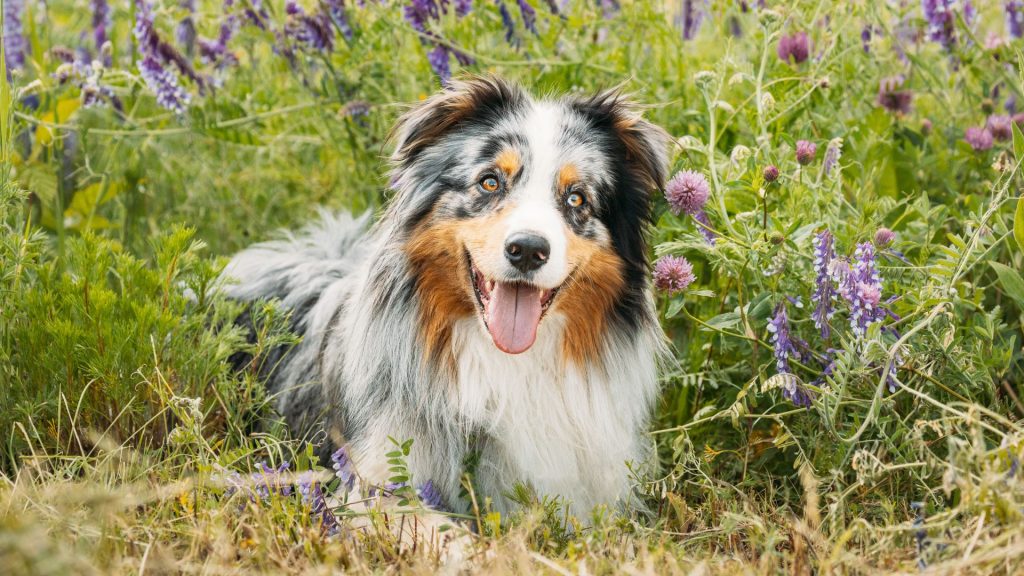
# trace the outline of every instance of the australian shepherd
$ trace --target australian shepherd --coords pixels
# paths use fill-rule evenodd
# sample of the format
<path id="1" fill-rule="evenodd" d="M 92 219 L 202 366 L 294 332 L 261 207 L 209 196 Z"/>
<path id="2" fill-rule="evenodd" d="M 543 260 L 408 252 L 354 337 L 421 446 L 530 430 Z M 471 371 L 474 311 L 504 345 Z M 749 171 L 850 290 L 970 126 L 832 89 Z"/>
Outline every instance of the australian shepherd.
<path id="1" fill-rule="evenodd" d="M 562 497 L 582 519 L 597 505 L 619 506 L 632 494 L 630 464 L 649 460 L 645 431 L 657 392 L 657 372 L 665 347 L 650 293 L 647 235 L 653 192 L 662 188 L 666 174 L 668 134 L 648 121 L 617 90 L 586 97 L 535 98 L 516 85 L 494 78 L 473 78 L 455 83 L 406 112 L 395 129 L 390 183 L 395 195 L 377 223 L 344 215 L 325 216 L 298 235 L 253 246 L 234 256 L 226 270 L 228 296 L 245 301 L 275 299 L 288 309 L 301 342 L 262 365 L 277 409 L 296 431 L 322 430 L 322 454 L 329 454 L 342 437 L 361 481 L 381 485 L 389 478 L 390 438 L 415 440 L 407 464 L 416 483 L 431 480 L 450 509 L 465 510 L 460 494 L 463 465 L 474 454 L 473 485 L 503 513 L 511 508 L 510 490 L 520 482 L 542 496 Z"/>

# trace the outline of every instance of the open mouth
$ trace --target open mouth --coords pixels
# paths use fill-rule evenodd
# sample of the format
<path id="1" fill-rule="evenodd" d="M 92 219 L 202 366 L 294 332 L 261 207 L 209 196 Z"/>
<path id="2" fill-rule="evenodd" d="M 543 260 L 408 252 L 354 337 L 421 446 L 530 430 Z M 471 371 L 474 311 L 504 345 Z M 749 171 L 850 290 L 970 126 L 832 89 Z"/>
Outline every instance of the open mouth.
<path id="1" fill-rule="evenodd" d="M 559 288 L 543 289 L 524 282 L 502 282 L 487 278 L 476 266 L 468 255 L 470 277 L 484 323 L 495 345 L 501 350 L 510 354 L 518 354 L 524 352 L 532 346 L 536 338 L 537 330 L 540 322 L 550 306 Z"/>

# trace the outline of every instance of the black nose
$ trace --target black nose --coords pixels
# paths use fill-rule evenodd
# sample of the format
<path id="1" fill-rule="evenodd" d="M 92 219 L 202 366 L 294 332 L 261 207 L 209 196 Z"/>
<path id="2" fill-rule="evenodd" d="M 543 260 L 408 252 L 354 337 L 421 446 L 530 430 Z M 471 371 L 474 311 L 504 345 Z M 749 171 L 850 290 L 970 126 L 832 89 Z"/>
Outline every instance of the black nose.
<path id="1" fill-rule="evenodd" d="M 526 273 L 536 270 L 545 264 L 550 254 L 550 245 L 544 237 L 531 233 L 516 233 L 507 239 L 505 246 L 505 255 L 509 262 L 522 272 Z"/>

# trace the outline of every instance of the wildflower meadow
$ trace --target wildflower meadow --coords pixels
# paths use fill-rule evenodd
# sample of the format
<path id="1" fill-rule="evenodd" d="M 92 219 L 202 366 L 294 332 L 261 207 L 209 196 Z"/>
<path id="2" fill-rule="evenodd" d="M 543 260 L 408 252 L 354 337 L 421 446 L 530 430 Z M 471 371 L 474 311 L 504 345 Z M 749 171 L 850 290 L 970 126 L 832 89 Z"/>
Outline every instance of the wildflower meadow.
<path id="1" fill-rule="evenodd" d="M 150 0 L 2 0 L 3 35 L 0 80 L 0 574 L 329 573 L 830 574 L 1024 574 L 1024 173 L 1024 1 L 1016 0 Z M 234 371 L 231 360 L 295 342 L 286 311 L 269 302 L 253 311 L 254 336 L 233 323 L 242 308 L 210 289 L 233 251 L 311 221 L 321 209 L 377 212 L 388 200 L 389 129 L 405 108 L 467 74 L 498 74 L 539 93 L 586 93 L 617 86 L 644 106 L 645 115 L 672 134 L 671 179 L 657 196 L 650 271 L 663 327 L 672 349 L 650 434 L 656 466 L 635 466 L 638 505 L 574 519 L 560 500 L 518 490 L 522 512 L 502 517 L 464 481 L 473 514 L 448 519 L 471 540 L 467 558 L 453 566 L 428 545 L 411 546 L 391 535 L 402 514 L 377 511 L 358 519 L 347 494 L 354 481 L 344 449 L 323 468 L 306 438 L 293 435 L 273 412 L 256 370 Z M 417 449 L 415 437 L 384 446 L 396 475 L 387 487 L 409 511 L 445 515 L 434 487 L 408 475 L 403 462 Z"/>

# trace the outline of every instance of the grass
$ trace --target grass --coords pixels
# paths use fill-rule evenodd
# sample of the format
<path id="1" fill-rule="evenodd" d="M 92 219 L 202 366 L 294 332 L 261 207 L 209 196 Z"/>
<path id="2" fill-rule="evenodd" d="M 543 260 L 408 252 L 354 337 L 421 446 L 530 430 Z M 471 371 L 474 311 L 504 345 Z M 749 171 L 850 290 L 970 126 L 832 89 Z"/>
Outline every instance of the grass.
<path id="1" fill-rule="evenodd" d="M 390 532 L 402 516 L 335 507 L 343 527 L 359 523 L 367 529 L 326 536 L 313 509 L 296 496 L 254 497 L 224 486 L 232 471 L 248 476 L 261 461 L 321 472 L 328 493 L 338 486 L 275 416 L 254 373 L 231 371 L 228 359 L 291 342 L 286 313 L 269 304 L 259 310 L 254 342 L 231 324 L 238 306 L 215 296 L 202 297 L 232 251 L 312 218 L 319 207 L 376 210 L 386 202 L 388 130 L 404 106 L 438 89 L 425 54 L 435 41 L 473 57 L 466 71 L 499 73 L 540 92 L 589 91 L 622 83 L 648 108 L 647 115 L 678 138 L 671 167 L 700 171 L 713 187 L 706 211 L 719 240 L 710 246 L 690 217 L 674 217 L 659 197 L 652 256 L 683 255 L 691 261 L 698 280 L 683 293 L 658 295 L 665 332 L 672 340 L 680 368 L 667 372 L 651 432 L 659 467 L 636 481 L 644 509 L 596 512 L 586 529 L 556 501 L 522 493 L 523 513 L 502 519 L 476 500 L 469 573 L 1017 573 L 1024 564 L 1024 490 L 1018 465 L 1024 449 L 1024 279 L 1024 201 L 1020 198 L 1022 133 L 978 151 L 964 141 L 965 131 L 1024 98 L 1023 40 L 1007 37 L 1002 3 L 985 3 L 973 21 L 957 10 L 949 49 L 927 38 L 921 6 L 830 0 L 767 3 L 769 11 L 716 0 L 694 39 L 684 39 L 671 18 L 676 7 L 638 0 L 615 9 L 574 2 L 558 17 L 540 2 L 533 34 L 516 5 L 508 4 L 517 29 L 507 42 L 498 5 L 480 2 L 463 18 L 450 11 L 419 34 L 402 17 L 401 2 L 347 6 L 354 35 L 321 52 L 276 35 L 289 19 L 281 6 L 267 4 L 267 29 L 239 24 L 229 46 L 238 64 L 189 62 L 217 81 L 204 92 L 184 81 L 194 100 L 182 116 L 163 109 L 139 74 L 131 29 L 137 6 L 126 2 L 111 5 L 110 60 L 97 78 L 124 106 L 81 107 L 89 74 L 62 80 L 61 47 L 92 49 L 91 12 L 80 2 L 27 2 L 21 18 L 30 53 L 0 87 L 0 567 L 13 574 L 433 572 L 443 567 L 434 549 L 397 542 Z M 815 277 L 812 237 L 827 228 L 839 256 L 849 257 L 882 226 L 896 231 L 895 244 L 877 250 L 883 300 L 892 313 L 859 336 L 851 330 L 847 303 L 841 297 L 827 338 L 813 324 Z M 201 37 L 213 38 L 229 12 L 241 22 L 252 1 L 199 2 L 193 19 Z M 777 342 L 767 328 L 782 306 L 798 345 L 787 374 L 778 374 Z M 914 100 L 905 114 L 887 110 L 877 102 L 881 79 L 899 75 Z M 808 31 L 812 57 L 799 64 L 780 61 L 775 52 L 781 35 Z M 154 3 L 156 29 L 167 40 L 187 11 L 176 2 Z M 793 157 L 797 139 L 818 144 L 816 159 L 802 167 Z M 797 386 L 814 396 L 809 408 L 795 406 L 783 392 Z M 823 164 L 829 147 L 842 154 L 828 171 Z M 767 165 L 779 167 L 779 181 L 764 182 Z"/>

